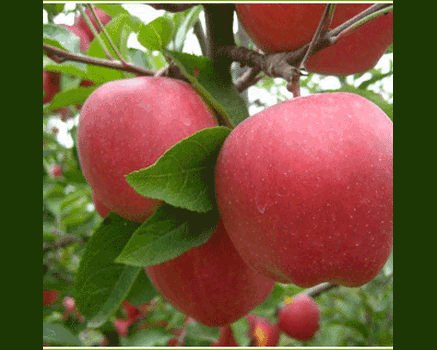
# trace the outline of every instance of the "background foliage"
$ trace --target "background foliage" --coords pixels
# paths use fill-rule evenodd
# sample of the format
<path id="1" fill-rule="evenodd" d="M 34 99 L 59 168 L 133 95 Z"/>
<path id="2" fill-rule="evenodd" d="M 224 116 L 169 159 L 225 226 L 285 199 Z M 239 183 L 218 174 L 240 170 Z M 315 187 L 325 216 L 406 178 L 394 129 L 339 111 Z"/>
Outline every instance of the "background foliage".
<path id="1" fill-rule="evenodd" d="M 206 327 L 196 323 L 185 324 L 185 316 L 178 312 L 154 290 L 141 288 L 149 283 L 144 275 L 143 280 L 131 289 L 126 298 L 132 304 L 140 307 L 143 311 L 126 333 L 120 333 L 120 327 L 114 326 L 129 317 L 128 310 L 122 306 L 116 306 L 117 311 L 108 321 L 96 328 L 90 328 L 80 315 L 67 312 L 62 300 L 73 295 L 75 277 L 86 246 L 102 219 L 98 216 L 92 203 L 91 190 L 80 169 L 75 141 L 79 107 L 96 87 L 79 87 L 81 79 L 88 79 L 99 85 L 111 80 L 133 77 L 133 74 L 74 62 L 58 64 L 43 55 L 43 69 L 62 72 L 61 90 L 49 106 L 43 106 L 43 289 L 59 291 L 59 296 L 53 304 L 43 306 L 43 340 L 45 344 L 77 346 L 112 345 L 135 346 L 163 346 L 182 332 L 185 332 L 185 345 L 206 346 L 218 338 L 218 329 Z M 306 343 L 293 340 L 285 335 L 281 335 L 280 346 L 393 346 L 393 256 L 377 277 L 362 288 L 337 288 L 324 293 L 316 299 L 322 311 L 321 328 L 314 339 Z M 393 47 L 391 47 L 376 68 L 367 73 L 344 77 L 322 76 L 313 73 L 301 79 L 302 95 L 331 91 L 349 91 L 362 95 L 376 103 L 393 119 Z M 148 28 L 140 24 L 140 19 L 133 16 L 121 5 L 98 5 L 123 25 L 108 25 L 108 32 L 126 59 L 145 68 L 158 70 L 167 65 L 165 58 L 150 45 Z M 167 48 L 177 51 L 192 53 L 186 43 L 194 41 L 193 26 L 197 19 L 203 19 L 202 7 L 198 6 L 182 13 L 173 14 L 155 10 L 146 5 L 138 5 L 159 17 L 158 23 L 163 34 L 157 40 L 165 40 Z M 250 113 L 254 114 L 266 107 L 291 97 L 283 80 L 266 77 L 243 94 Z M 278 283 L 270 297 L 252 312 L 275 321 L 275 309 L 285 297 L 293 295 L 303 290 L 294 286 Z M 74 6 L 62 4 L 43 4 L 46 23 L 57 24 L 70 20 L 77 12 Z M 44 31 L 47 42 L 74 50 L 74 36 L 71 41 L 61 37 L 51 36 L 48 28 Z M 87 52 L 89 56 L 106 58 L 95 39 Z M 233 324 L 238 336 L 243 338 L 248 326 L 242 320 Z M 237 25 L 235 31 L 237 42 L 252 46 Z M 143 47 L 130 45 L 127 39 L 131 33 L 139 33 L 138 41 Z M 233 67 L 233 76 L 237 77 L 243 70 L 236 63 Z"/>

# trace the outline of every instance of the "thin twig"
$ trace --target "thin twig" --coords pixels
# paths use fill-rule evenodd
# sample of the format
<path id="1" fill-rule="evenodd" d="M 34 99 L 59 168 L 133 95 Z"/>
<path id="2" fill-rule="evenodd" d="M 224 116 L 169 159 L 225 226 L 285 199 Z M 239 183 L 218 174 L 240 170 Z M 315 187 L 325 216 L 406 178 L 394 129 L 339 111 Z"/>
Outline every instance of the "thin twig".
<path id="1" fill-rule="evenodd" d="M 237 89 L 240 93 L 244 91 L 251 86 L 256 84 L 258 81 L 262 79 L 262 76 L 258 76 L 258 75 L 261 71 L 262 70 L 258 67 L 254 68 L 249 68 L 239 79 L 235 81 L 235 85 Z"/>
<path id="2" fill-rule="evenodd" d="M 95 19 L 102 33 L 103 33 L 107 40 L 110 46 L 116 55 L 120 62 L 121 62 L 125 65 L 127 65 L 121 54 L 109 35 L 105 27 L 98 16 L 97 15 L 92 4 L 87 5 Z"/>
<path id="3" fill-rule="evenodd" d="M 92 32 L 93 33 L 93 37 L 96 38 L 105 54 L 106 57 L 110 60 L 114 60 L 114 59 L 107 49 L 106 46 L 100 37 L 96 29 L 91 21 L 87 15 L 86 12 L 81 4 L 78 5 L 79 10 L 87 25 Z"/>
<path id="4" fill-rule="evenodd" d="M 72 61 L 84 63 L 118 70 L 133 73 L 140 76 L 152 76 L 157 72 L 150 70 L 129 63 L 126 65 L 119 61 L 112 61 L 104 59 L 87 56 L 79 54 L 75 54 L 43 43 L 43 49 L 49 54 L 63 59 L 63 61 Z"/>
<path id="5" fill-rule="evenodd" d="M 202 55 L 205 56 L 207 55 L 207 47 L 205 34 L 201 23 L 200 21 L 196 21 L 196 22 L 193 28 L 194 33 L 196 36 L 198 40 L 200 48 L 201 48 Z"/>
<path id="6" fill-rule="evenodd" d="M 327 282 L 315 286 L 311 288 L 305 290 L 302 294 L 305 294 L 313 298 L 314 298 L 325 292 L 334 288 L 336 288 L 340 286 L 329 282 Z"/>

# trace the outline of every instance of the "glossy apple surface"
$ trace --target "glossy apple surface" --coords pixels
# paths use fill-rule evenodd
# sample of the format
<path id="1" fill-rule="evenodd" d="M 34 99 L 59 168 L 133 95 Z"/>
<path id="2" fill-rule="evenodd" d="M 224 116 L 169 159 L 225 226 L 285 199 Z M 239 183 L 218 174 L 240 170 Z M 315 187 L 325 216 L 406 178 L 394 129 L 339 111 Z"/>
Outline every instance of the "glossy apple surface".
<path id="1" fill-rule="evenodd" d="M 99 199 L 109 210 L 131 221 L 144 222 L 156 209 L 161 202 L 140 196 L 127 183 L 125 176 L 134 171 L 150 166 L 171 147 L 176 143 L 202 129 L 217 126 L 217 121 L 208 107 L 189 84 L 171 78 L 140 77 L 130 79 L 113 81 L 102 85 L 91 94 L 82 107 L 77 134 L 78 153 L 82 171 Z"/>
<path id="2" fill-rule="evenodd" d="M 251 340 L 250 346 L 263 347 L 268 346 L 273 347 L 278 345 L 281 331 L 277 325 L 272 323 L 269 319 L 253 314 L 249 314 L 246 318 L 249 324 L 249 336 Z"/>
<path id="3" fill-rule="evenodd" d="M 302 287 L 308 287 L 328 281 L 346 286 L 360 286 L 373 279 L 388 259 L 392 249 L 393 234 L 393 123 L 379 107 L 363 97 L 348 93 L 326 93 L 292 99 L 272 106 L 245 120 L 234 129 L 225 141 L 218 158 L 215 176 L 215 182 L 218 207 L 226 229 L 238 252 L 247 264 L 262 274 L 279 282 L 295 284 Z"/>
<path id="4" fill-rule="evenodd" d="M 323 15 L 326 4 L 236 4 L 238 17 L 244 28 L 255 44 L 267 53 L 274 53 L 295 50 L 310 42 Z M 321 51 L 310 58 L 306 65 L 308 71 L 322 74 L 345 75 L 364 72 L 373 68 L 393 41 L 393 12 L 371 21 L 340 40 L 334 45 Z M 372 5 L 373 4 L 337 4 L 332 22 L 328 29 L 332 29 L 345 22 Z"/>
<path id="5" fill-rule="evenodd" d="M 234 248 L 221 222 L 210 239 L 199 247 L 193 248 L 176 258 L 158 265 L 146 267 L 145 270 L 156 289 L 162 294 L 165 299 L 181 312 L 208 326 L 215 327 L 224 326 L 242 317 L 266 299 L 274 287 L 274 282 L 260 275 L 248 267 L 243 261 Z"/>
<path id="6" fill-rule="evenodd" d="M 320 319 L 320 311 L 316 302 L 309 296 L 305 294 L 300 294 L 293 298 L 280 309 L 278 315 L 278 326 L 282 331 L 292 338 L 303 341 L 311 340 L 320 327 L 319 323 Z"/>

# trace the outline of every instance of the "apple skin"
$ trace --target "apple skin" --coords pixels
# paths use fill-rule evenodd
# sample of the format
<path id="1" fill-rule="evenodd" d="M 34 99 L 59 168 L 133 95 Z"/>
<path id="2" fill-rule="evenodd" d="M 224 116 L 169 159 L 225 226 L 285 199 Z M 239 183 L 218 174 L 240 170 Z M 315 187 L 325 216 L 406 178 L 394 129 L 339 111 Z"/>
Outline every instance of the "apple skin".
<path id="1" fill-rule="evenodd" d="M 140 196 L 130 186 L 124 177 L 132 172 L 153 165 L 157 159 L 176 143 L 202 129 L 217 126 L 217 121 L 212 112 L 189 84 L 178 80 L 161 77 L 140 77 L 136 78 L 113 81 L 105 84 L 96 89 L 85 102 L 81 110 L 77 136 L 77 145 L 80 163 L 85 177 L 102 203 L 111 211 L 131 221 L 144 222 L 157 208 L 162 202 Z"/>
<path id="2" fill-rule="evenodd" d="M 79 28 L 84 32 L 86 33 L 91 42 L 94 38 L 93 32 L 91 31 L 82 15 L 81 15 L 77 17 L 76 21 L 75 26 Z M 104 26 L 111 21 L 112 17 L 102 10 L 96 7 L 94 7 L 97 16 L 100 20 Z M 91 21 L 93 25 L 97 32 L 98 33 L 100 33 L 100 28 L 99 30 L 98 25 L 92 13 L 89 9 L 86 9 L 85 12 L 88 17 Z"/>
<path id="3" fill-rule="evenodd" d="M 231 326 L 230 324 L 220 327 L 220 337 L 218 341 L 214 342 L 212 342 L 211 346 L 214 347 L 238 347 L 239 345 L 236 340 Z"/>
<path id="4" fill-rule="evenodd" d="M 319 323 L 320 319 L 320 311 L 316 302 L 309 296 L 305 294 L 301 294 L 291 299 L 291 303 L 286 304 L 279 309 L 278 318 L 278 327 L 286 334 L 290 337 L 298 340 L 305 341 L 311 340 L 320 327 Z"/>
<path id="5" fill-rule="evenodd" d="M 53 290 L 43 289 L 43 305 L 48 306 L 52 305 L 55 301 L 57 301 L 60 295 L 59 291 L 55 290 Z"/>
<path id="6" fill-rule="evenodd" d="M 87 51 L 89 47 L 91 41 L 90 40 L 88 34 L 77 25 L 70 26 L 65 24 L 61 24 L 59 25 L 67 29 L 74 34 L 79 37 L 80 41 L 80 51 Z"/>
<path id="7" fill-rule="evenodd" d="M 237 253 L 228 236 L 221 221 L 220 221 L 216 230 L 208 241 L 200 246 L 193 248 L 176 258 L 158 265 L 148 266 L 145 270 L 151 281 L 164 298 L 180 311 L 205 325 L 213 327 L 221 327 L 236 321 L 265 300 L 274 288 L 274 282 L 260 275 L 248 267 Z"/>
<path id="8" fill-rule="evenodd" d="M 266 53 L 274 53 L 295 50 L 309 43 L 312 38 L 323 15 L 326 4 L 236 4 L 237 14 L 242 25 L 255 44 Z M 306 64 L 306 70 L 314 73 L 338 75 L 340 76 L 365 72 L 373 68 L 393 41 L 393 11 L 368 23 L 341 39 L 334 45 L 321 51 L 310 58 Z M 332 22 L 329 29 L 333 29 L 364 10 L 374 4 L 337 4 Z"/>
<path id="9" fill-rule="evenodd" d="M 43 71 L 43 90 L 45 94 L 43 98 L 43 104 L 45 104 L 51 102 L 53 98 L 60 90 L 60 75 L 61 74 L 44 70 Z"/>
<path id="10" fill-rule="evenodd" d="M 266 346 L 271 347 L 277 346 L 279 342 L 281 332 L 278 326 L 272 323 L 269 319 L 254 314 L 250 314 L 246 316 L 246 318 L 249 324 L 249 336 L 251 340 L 251 346 L 262 347 Z"/>
<path id="11" fill-rule="evenodd" d="M 380 108 L 365 98 L 354 94 L 337 92 L 320 94 L 288 100 L 270 107 L 240 123 L 226 139 L 218 157 L 215 176 L 215 187 L 219 211 L 227 231 L 238 252 L 247 264 L 265 276 L 282 283 L 293 283 L 301 287 L 310 287 L 325 281 L 351 287 L 361 286 L 374 278 L 387 261 L 392 250 L 393 238 L 393 123 Z"/>
<path id="12" fill-rule="evenodd" d="M 95 209 L 99 216 L 103 218 L 107 218 L 106 217 L 110 212 L 108 208 L 104 205 L 94 192 L 92 194 L 92 200 L 95 207 Z"/>

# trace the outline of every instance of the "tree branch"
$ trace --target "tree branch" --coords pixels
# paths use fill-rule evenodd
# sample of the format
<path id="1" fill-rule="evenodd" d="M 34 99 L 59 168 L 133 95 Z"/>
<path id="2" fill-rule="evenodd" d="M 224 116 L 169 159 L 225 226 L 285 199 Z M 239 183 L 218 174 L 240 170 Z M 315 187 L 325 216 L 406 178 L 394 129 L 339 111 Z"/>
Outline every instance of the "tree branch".
<path id="1" fill-rule="evenodd" d="M 328 283 L 323 283 L 315 286 L 311 288 L 305 290 L 302 294 L 305 294 L 313 298 L 314 298 L 327 291 L 339 287 L 339 285 L 327 282 Z"/>
<path id="2" fill-rule="evenodd" d="M 125 64 L 119 61 L 102 59 L 69 52 L 44 43 L 43 44 L 43 49 L 49 54 L 59 59 L 59 62 L 68 61 L 72 61 L 84 63 L 118 70 L 132 73 L 136 74 L 140 76 L 152 76 L 157 72 L 150 70 L 129 63 Z"/>

